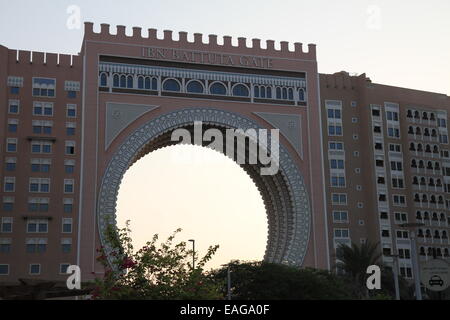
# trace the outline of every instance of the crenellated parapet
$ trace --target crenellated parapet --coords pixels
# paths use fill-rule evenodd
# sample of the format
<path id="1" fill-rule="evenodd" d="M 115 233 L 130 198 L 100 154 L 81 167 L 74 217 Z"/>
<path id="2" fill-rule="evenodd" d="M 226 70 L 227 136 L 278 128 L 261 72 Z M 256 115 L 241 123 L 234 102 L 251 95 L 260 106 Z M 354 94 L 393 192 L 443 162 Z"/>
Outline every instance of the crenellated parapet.
<path id="1" fill-rule="evenodd" d="M 78 55 L 72 55 L 51 53 L 47 53 L 34 51 L 30 51 L 16 50 L 8 49 L 8 61 L 23 64 L 43 65 L 51 67 L 61 67 L 82 68 L 82 57 Z"/>
<path id="2" fill-rule="evenodd" d="M 217 35 L 212 34 L 208 35 L 208 42 L 203 41 L 204 36 L 200 33 L 193 33 L 194 42 L 188 41 L 188 33 L 183 31 L 179 32 L 178 40 L 173 39 L 173 30 L 163 30 L 163 38 L 158 38 L 156 29 L 149 29 L 146 37 L 142 36 L 142 28 L 133 26 L 131 36 L 126 35 L 126 27 L 121 25 L 116 26 L 116 34 L 110 33 L 110 24 L 100 24 L 100 32 L 94 32 L 94 24 L 90 22 L 85 22 L 84 40 L 91 41 L 100 41 L 119 42 L 129 44 L 148 46 L 175 48 L 180 48 L 196 50 L 224 52 L 232 54 L 243 54 L 285 58 L 311 60 L 316 61 L 316 44 L 308 44 L 306 50 L 302 43 L 294 43 L 294 51 L 289 50 L 289 43 L 285 41 L 280 41 L 280 49 L 275 49 L 275 41 L 271 40 L 266 40 L 266 48 L 261 47 L 261 39 L 251 39 L 251 46 L 247 46 L 247 39 L 243 37 L 237 38 L 237 46 L 233 45 L 232 37 L 228 36 L 223 36 L 223 43 L 219 44 Z"/>

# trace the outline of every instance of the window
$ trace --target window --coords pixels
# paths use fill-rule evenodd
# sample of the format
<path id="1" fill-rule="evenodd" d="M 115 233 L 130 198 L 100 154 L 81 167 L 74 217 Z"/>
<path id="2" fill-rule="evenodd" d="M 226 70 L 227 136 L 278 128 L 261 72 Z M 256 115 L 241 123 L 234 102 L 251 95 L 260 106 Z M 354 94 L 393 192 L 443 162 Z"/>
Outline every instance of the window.
<path id="1" fill-rule="evenodd" d="M 5 170 L 8 171 L 15 171 L 16 169 L 16 165 L 17 159 L 15 158 L 6 158 L 5 165 Z"/>
<path id="2" fill-rule="evenodd" d="M 28 220 L 27 223 L 27 233 L 47 233 L 48 231 L 48 220 L 44 219 L 39 219 L 41 220 Z"/>
<path id="3" fill-rule="evenodd" d="M 12 133 L 16 133 L 18 128 L 18 120 L 16 119 L 8 119 L 8 132 Z"/>
<path id="4" fill-rule="evenodd" d="M 55 79 L 45 78 L 33 78 L 33 96 L 38 97 L 55 97 L 55 93 L 56 81 Z"/>
<path id="5" fill-rule="evenodd" d="M 330 168 L 333 169 L 344 169 L 344 160 L 340 159 L 330 159 Z"/>
<path id="6" fill-rule="evenodd" d="M 342 142 L 336 142 L 332 141 L 334 142 L 329 142 L 329 150 L 343 150 L 344 148 L 344 146 Z"/>
<path id="7" fill-rule="evenodd" d="M 329 124 L 328 127 L 328 132 L 329 136 L 342 136 L 342 125 L 338 124 Z"/>
<path id="8" fill-rule="evenodd" d="M 48 178 L 30 178 L 29 187 L 29 192 L 34 193 L 46 193 L 50 192 L 50 179 Z"/>
<path id="9" fill-rule="evenodd" d="M 0 264 L 0 275 L 9 275 L 9 265 L 7 264 Z"/>
<path id="10" fill-rule="evenodd" d="M 38 116 L 53 116 L 53 103 L 45 102 L 34 102 L 33 105 L 33 115 Z"/>
<path id="11" fill-rule="evenodd" d="M 74 191 L 74 180 L 72 179 L 65 179 L 64 182 L 64 193 L 73 193 Z"/>
<path id="12" fill-rule="evenodd" d="M 69 266 L 71 265 L 67 263 L 62 263 L 64 264 L 60 264 L 60 274 L 66 274 Z"/>
<path id="13" fill-rule="evenodd" d="M 49 199 L 47 198 L 29 198 L 28 203 L 28 210 L 31 212 L 48 212 L 49 208 Z"/>
<path id="14" fill-rule="evenodd" d="M 12 233 L 13 227 L 13 218 L 11 217 L 2 217 L 0 222 L 1 222 L 0 228 L 0 232 L 3 233 Z"/>
<path id="15" fill-rule="evenodd" d="M 332 196 L 332 204 L 335 205 L 346 205 L 347 203 L 347 194 L 333 193 Z"/>
<path id="16" fill-rule="evenodd" d="M 404 182 L 403 178 L 397 177 L 393 177 L 392 180 L 392 187 L 398 189 L 403 189 L 404 187 Z"/>
<path id="17" fill-rule="evenodd" d="M 76 98 L 77 94 L 76 95 L 76 91 L 67 91 L 67 98 L 73 99 Z"/>
<path id="18" fill-rule="evenodd" d="M 13 197 L 4 197 L 3 200 L 3 211 L 8 212 L 9 212 L 13 211 L 15 198 Z"/>
<path id="19" fill-rule="evenodd" d="M 328 116 L 328 119 L 342 119 L 341 110 L 342 109 L 337 109 L 329 108 L 327 112 Z"/>
<path id="20" fill-rule="evenodd" d="M 407 218 L 407 213 L 401 212 L 394 212 L 394 216 L 396 224 L 397 223 L 405 223 L 409 220 Z"/>
<path id="21" fill-rule="evenodd" d="M 72 248 L 72 239 L 68 238 L 65 238 L 61 239 L 61 249 L 63 253 L 70 253 Z"/>
<path id="22" fill-rule="evenodd" d="M 62 221 L 62 232 L 65 233 L 72 233 L 72 218 L 63 218 Z"/>
<path id="23" fill-rule="evenodd" d="M 40 264 L 30 264 L 30 266 L 29 271 L 30 275 L 38 275 L 40 274 L 40 270 L 41 268 Z"/>
<path id="24" fill-rule="evenodd" d="M 210 93 L 214 95 L 226 95 L 227 93 L 227 89 L 224 84 L 223 84 L 219 82 L 216 82 L 212 84 L 209 89 Z"/>
<path id="25" fill-rule="evenodd" d="M 389 151 L 392 152 L 400 153 L 401 151 L 401 145 L 399 144 L 389 144 Z"/>
<path id="26" fill-rule="evenodd" d="M 65 154 L 68 155 L 74 155 L 75 153 L 75 141 L 66 141 L 65 144 Z"/>
<path id="27" fill-rule="evenodd" d="M 349 238 L 349 229 L 334 229 L 334 238 Z"/>
<path id="28" fill-rule="evenodd" d="M 34 134 L 51 134 L 52 132 L 53 121 L 47 121 L 37 120 L 33 120 L 32 123 L 32 130 Z"/>
<path id="29" fill-rule="evenodd" d="M 446 119 L 440 118 L 438 118 L 438 127 L 444 128 L 448 127 L 446 125 Z"/>
<path id="30" fill-rule="evenodd" d="M 66 125 L 66 133 L 68 136 L 72 136 L 76 134 L 75 133 L 76 123 L 72 122 L 67 122 Z"/>
<path id="31" fill-rule="evenodd" d="M 199 81 L 195 80 L 191 80 L 193 81 L 188 82 L 187 87 L 187 92 L 190 93 L 196 93 L 200 94 L 204 93 L 204 88 L 203 84 Z"/>
<path id="32" fill-rule="evenodd" d="M 236 84 L 233 88 L 233 96 L 248 97 L 249 95 L 249 90 L 246 85 L 240 84 Z"/>
<path id="33" fill-rule="evenodd" d="M 399 258 L 404 259 L 410 259 L 411 255 L 410 257 L 410 250 L 408 249 L 398 249 L 398 252 Z"/>
<path id="34" fill-rule="evenodd" d="M 346 211 L 333 211 L 333 222 L 338 223 L 344 223 L 348 222 L 348 212 Z"/>
<path id="35" fill-rule="evenodd" d="M 17 138 L 7 138 L 7 146 L 6 151 L 9 152 L 17 152 Z"/>
<path id="36" fill-rule="evenodd" d="M 386 116 L 387 120 L 391 121 L 395 121 L 397 122 L 399 121 L 398 112 L 390 111 L 386 111 Z"/>
<path id="37" fill-rule="evenodd" d="M 50 172 L 51 161 L 52 160 L 47 158 L 45 159 L 31 159 L 31 171 L 34 172 L 41 172 L 46 173 Z"/>
<path id="38" fill-rule="evenodd" d="M 382 229 L 381 232 L 381 236 L 384 237 L 390 237 L 390 233 L 389 230 L 386 229 Z"/>
<path id="39" fill-rule="evenodd" d="M 409 235 L 408 231 L 402 230 L 396 230 L 396 237 L 399 239 L 409 239 Z"/>
<path id="40" fill-rule="evenodd" d="M 9 100 L 9 104 L 8 111 L 9 114 L 19 114 L 19 101 L 17 100 Z"/>
<path id="41" fill-rule="evenodd" d="M 380 117 L 381 114 L 379 109 L 372 109 L 372 116 L 375 117 Z"/>
<path id="42" fill-rule="evenodd" d="M 305 98 L 305 90 L 301 88 L 300 90 L 299 88 L 299 101 L 306 101 Z"/>
<path id="43" fill-rule="evenodd" d="M 26 239 L 26 249 L 27 253 L 42 253 L 46 252 L 47 246 L 47 242 L 48 242 L 47 238 L 28 238 L 30 239 Z"/>
<path id="44" fill-rule="evenodd" d="M 76 105 L 72 104 L 69 104 L 65 107 L 67 108 L 66 111 L 66 116 L 69 118 L 75 118 L 76 116 Z"/>
<path id="45" fill-rule="evenodd" d="M 31 142 L 31 152 L 34 153 L 43 153 L 47 154 L 51 153 L 52 149 L 52 143 L 47 141 L 42 141 L 36 140 Z"/>
<path id="46" fill-rule="evenodd" d="M 102 87 L 106 87 L 107 85 L 107 75 L 104 73 L 103 72 L 100 76 L 100 86 Z"/>
<path id="47" fill-rule="evenodd" d="M 75 165 L 75 161 L 73 160 L 65 160 L 64 167 L 65 165 L 65 173 L 68 174 L 72 174 L 74 173 Z"/>
<path id="48" fill-rule="evenodd" d="M 358 134 L 354 134 L 353 136 L 353 140 L 358 140 L 359 138 Z"/>
<path id="49" fill-rule="evenodd" d="M 439 134 L 439 142 L 444 144 L 448 144 L 448 135 L 444 134 Z"/>
<path id="50" fill-rule="evenodd" d="M 394 171 L 403 171 L 402 166 L 402 162 L 400 161 L 392 161 L 390 162 L 391 168 L 391 170 Z"/>
<path id="51" fill-rule="evenodd" d="M 358 122 L 358 118 L 354 117 L 352 117 L 352 123 L 357 123 Z"/>
<path id="52" fill-rule="evenodd" d="M 400 129 L 396 127 L 392 127 L 388 126 L 388 136 L 392 138 L 399 138 L 400 136 Z"/>
<path id="53" fill-rule="evenodd" d="M 5 177 L 4 180 L 4 192 L 15 192 L 15 177 Z"/>
<path id="54" fill-rule="evenodd" d="M 331 175 L 331 186 L 333 187 L 337 187 L 342 188 L 340 187 L 345 187 L 345 175 L 341 174 L 338 174 L 334 173 L 332 174 Z"/>
<path id="55" fill-rule="evenodd" d="M 20 88 L 18 87 L 10 87 L 10 93 L 16 95 L 18 95 L 20 91 Z"/>
<path id="56" fill-rule="evenodd" d="M 393 195 L 393 200 L 394 206 L 406 206 L 406 199 L 404 195 Z"/>
<path id="57" fill-rule="evenodd" d="M 9 253 L 11 251 L 11 247 L 12 241 L 10 238 L 0 238 L 0 254 L 5 253 Z"/>
<path id="58" fill-rule="evenodd" d="M 72 213 L 73 209 L 73 199 L 69 198 L 65 198 L 63 201 L 63 207 L 64 213 Z"/>
<path id="59" fill-rule="evenodd" d="M 168 79 L 164 81 L 163 85 L 163 89 L 164 91 L 168 91 L 179 92 L 181 89 L 180 85 L 178 81 L 174 79 Z"/>

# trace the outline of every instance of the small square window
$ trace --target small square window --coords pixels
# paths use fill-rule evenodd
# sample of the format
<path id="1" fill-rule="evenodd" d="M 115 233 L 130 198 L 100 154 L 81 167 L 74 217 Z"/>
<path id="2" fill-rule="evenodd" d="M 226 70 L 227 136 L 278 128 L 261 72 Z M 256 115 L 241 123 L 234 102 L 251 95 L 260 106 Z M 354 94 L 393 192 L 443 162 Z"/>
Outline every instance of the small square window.
<path id="1" fill-rule="evenodd" d="M 72 99 L 75 98 L 76 98 L 76 91 L 67 91 L 67 97 Z"/>
<path id="2" fill-rule="evenodd" d="M 41 270 L 41 268 L 40 264 L 30 264 L 30 275 L 39 275 Z"/>
<path id="3" fill-rule="evenodd" d="M 60 274 L 66 274 L 67 272 L 68 266 L 69 268 L 70 264 L 60 264 Z"/>
<path id="4" fill-rule="evenodd" d="M 10 93 L 13 94 L 18 95 L 20 91 L 20 88 L 18 87 L 10 87 Z"/>
<path id="5" fill-rule="evenodd" d="M 9 265 L 5 264 L 0 264 L 0 275 L 9 275 Z"/>

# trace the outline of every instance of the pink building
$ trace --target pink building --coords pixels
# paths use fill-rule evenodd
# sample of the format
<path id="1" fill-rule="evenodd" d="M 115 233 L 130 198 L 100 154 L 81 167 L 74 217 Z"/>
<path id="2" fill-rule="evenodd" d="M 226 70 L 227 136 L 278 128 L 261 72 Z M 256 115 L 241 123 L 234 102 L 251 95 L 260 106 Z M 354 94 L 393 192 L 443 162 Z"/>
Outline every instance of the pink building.
<path id="1" fill-rule="evenodd" d="M 318 75 L 315 46 L 295 43 L 295 51 L 289 51 L 286 41 L 278 51 L 271 40 L 263 50 L 258 39 L 253 39 L 251 47 L 247 47 L 245 38 L 238 38 L 238 46 L 233 46 L 228 36 L 219 44 L 215 35 L 210 35 L 206 44 L 201 34 L 194 34 L 194 42 L 188 42 L 186 32 L 180 32 L 178 41 L 172 40 L 172 31 L 164 31 L 164 39 L 158 39 L 153 28 L 143 38 L 141 28 L 133 28 L 133 36 L 126 36 L 124 26 L 117 26 L 117 34 L 110 34 L 108 25 L 102 24 L 100 33 L 93 32 L 93 23 L 86 23 L 82 49 L 78 56 L 19 51 L 0 47 L 0 98 L 3 108 L 0 114 L 1 153 L 0 264 L 0 282 L 16 282 L 20 277 L 65 281 L 67 265 L 81 266 L 83 282 L 103 273 L 96 261 L 96 249 L 103 244 L 103 233 L 108 223 L 114 223 L 117 194 L 121 179 L 130 165 L 149 152 L 171 144 L 170 133 L 177 128 L 192 130 L 194 121 L 202 121 L 212 128 L 280 129 L 280 167 L 277 174 L 265 176 L 259 174 L 261 163 L 243 165 L 263 194 L 269 222 L 267 250 L 264 258 L 269 261 L 334 270 L 336 246 L 340 243 L 380 242 L 386 264 L 391 262 L 389 254 L 398 253 L 400 257 L 399 271 L 407 277 L 412 277 L 409 232 L 399 227 L 399 223 L 421 221 L 425 226 L 416 232 L 420 258 L 425 260 L 434 254 L 448 258 L 449 252 L 450 168 L 447 123 L 450 100 L 448 96 L 374 84 L 364 75 L 353 77 L 344 72 L 332 75 Z"/>

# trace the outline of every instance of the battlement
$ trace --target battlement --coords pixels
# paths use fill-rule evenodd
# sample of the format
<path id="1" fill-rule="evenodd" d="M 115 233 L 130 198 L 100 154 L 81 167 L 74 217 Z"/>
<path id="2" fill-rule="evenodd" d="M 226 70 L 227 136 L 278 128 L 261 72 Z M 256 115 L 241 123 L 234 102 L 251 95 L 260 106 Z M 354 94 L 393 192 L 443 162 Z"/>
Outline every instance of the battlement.
<path id="1" fill-rule="evenodd" d="M 53 67 L 68 67 L 75 68 L 82 67 L 82 60 L 81 56 L 77 55 L 72 55 L 52 53 L 46 53 L 42 52 L 32 51 L 15 50 L 9 49 L 8 52 L 8 60 L 11 62 L 16 61 L 14 62 L 24 64 L 43 65 Z"/>
<path id="2" fill-rule="evenodd" d="M 126 27 L 121 25 L 116 26 L 116 34 L 110 34 L 110 24 L 100 24 L 100 32 L 94 32 L 94 23 L 85 21 L 84 40 L 101 41 L 113 41 L 125 43 L 152 46 L 157 46 L 175 48 L 183 48 L 195 50 L 214 51 L 220 51 L 229 53 L 268 56 L 297 59 L 316 60 L 316 44 L 307 44 L 308 51 L 305 51 L 302 43 L 294 43 L 294 51 L 289 50 L 289 43 L 285 41 L 280 41 L 280 49 L 275 49 L 275 41 L 271 40 L 266 40 L 266 48 L 261 47 L 261 39 L 252 39 L 251 46 L 247 46 L 247 39 L 243 37 L 237 38 L 237 46 L 233 45 L 232 37 L 228 36 L 223 36 L 223 44 L 219 44 L 217 35 L 212 34 L 208 35 L 208 43 L 203 42 L 203 33 L 193 33 L 194 42 L 188 41 L 188 33 L 183 31 L 179 32 L 178 40 L 173 40 L 173 30 L 163 30 L 163 38 L 158 38 L 157 33 L 157 29 L 149 28 L 147 37 L 142 37 L 142 28 L 133 26 L 131 36 L 126 35 Z"/>
<path id="3" fill-rule="evenodd" d="M 337 72 L 333 74 L 319 74 L 321 84 L 327 88 L 338 89 L 355 89 L 362 79 L 362 81 L 370 82 L 370 79 L 366 77 L 366 74 L 356 75 L 352 75 L 345 71 L 340 71 L 342 72 Z"/>

